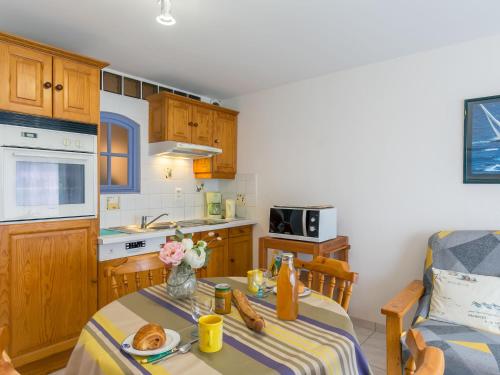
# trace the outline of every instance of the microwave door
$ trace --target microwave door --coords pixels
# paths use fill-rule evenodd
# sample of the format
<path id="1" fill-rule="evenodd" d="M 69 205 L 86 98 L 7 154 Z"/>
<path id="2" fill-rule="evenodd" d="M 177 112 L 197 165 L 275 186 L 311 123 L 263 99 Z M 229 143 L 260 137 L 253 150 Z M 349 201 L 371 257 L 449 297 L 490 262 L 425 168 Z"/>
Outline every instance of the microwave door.
<path id="1" fill-rule="evenodd" d="M 303 236 L 304 230 L 303 211 L 301 210 L 287 209 L 277 208 L 271 210 L 270 217 L 270 232 L 275 233 L 291 235 L 299 236 Z"/>

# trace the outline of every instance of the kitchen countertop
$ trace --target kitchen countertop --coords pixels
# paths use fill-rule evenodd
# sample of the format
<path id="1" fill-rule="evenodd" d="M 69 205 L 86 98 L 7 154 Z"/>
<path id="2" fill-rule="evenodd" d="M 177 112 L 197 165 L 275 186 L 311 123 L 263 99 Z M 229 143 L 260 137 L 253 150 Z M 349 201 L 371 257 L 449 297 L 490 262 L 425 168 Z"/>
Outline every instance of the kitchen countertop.
<path id="1" fill-rule="evenodd" d="M 130 234 L 124 233 L 104 235 L 98 237 L 98 244 L 101 245 L 124 242 L 141 240 L 151 238 L 166 237 L 175 235 L 176 229 L 165 229 L 156 231 Z M 219 229 L 223 229 L 257 224 L 257 221 L 252 219 L 231 219 L 224 223 L 212 225 L 207 225 L 191 227 L 186 227 L 179 229 L 183 233 L 193 233 L 218 230 Z"/>

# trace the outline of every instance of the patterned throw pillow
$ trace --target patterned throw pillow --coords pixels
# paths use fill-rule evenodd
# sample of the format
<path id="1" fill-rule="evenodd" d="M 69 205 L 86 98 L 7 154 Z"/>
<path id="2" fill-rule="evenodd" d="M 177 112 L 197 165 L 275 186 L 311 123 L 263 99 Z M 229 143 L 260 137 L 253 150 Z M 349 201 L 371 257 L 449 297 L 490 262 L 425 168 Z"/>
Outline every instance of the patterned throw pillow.
<path id="1" fill-rule="evenodd" d="M 443 270 L 433 268 L 433 289 L 430 308 L 429 317 L 431 319 L 443 321 L 467 326 L 497 334 L 500 334 L 500 278 L 496 277 L 462 273 L 453 271 Z"/>

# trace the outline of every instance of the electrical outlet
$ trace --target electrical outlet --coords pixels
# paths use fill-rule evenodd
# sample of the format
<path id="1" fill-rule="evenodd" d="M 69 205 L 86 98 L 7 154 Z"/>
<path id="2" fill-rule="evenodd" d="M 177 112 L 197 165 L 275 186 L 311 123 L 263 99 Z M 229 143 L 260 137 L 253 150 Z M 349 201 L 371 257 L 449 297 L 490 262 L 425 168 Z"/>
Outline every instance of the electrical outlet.
<path id="1" fill-rule="evenodd" d="M 119 210 L 120 208 L 120 197 L 114 196 L 108 196 L 110 197 L 106 197 L 106 210 L 110 211 L 115 210 Z"/>
<path id="2" fill-rule="evenodd" d="M 175 197 L 178 201 L 179 200 L 183 198 L 183 194 L 182 189 L 183 188 L 177 187 L 175 189 Z"/>

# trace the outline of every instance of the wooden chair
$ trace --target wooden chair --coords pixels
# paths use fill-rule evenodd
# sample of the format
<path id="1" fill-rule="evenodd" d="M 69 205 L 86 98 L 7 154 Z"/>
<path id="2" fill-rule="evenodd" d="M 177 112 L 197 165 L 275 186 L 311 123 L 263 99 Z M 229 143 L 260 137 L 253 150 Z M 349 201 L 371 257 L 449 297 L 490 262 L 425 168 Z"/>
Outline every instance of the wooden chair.
<path id="1" fill-rule="evenodd" d="M 9 340 L 8 331 L 7 327 L 3 326 L 4 327 L 0 327 L 0 374 L 5 375 L 20 375 L 15 369 L 12 364 L 10 359 L 6 352 L 6 348 Z"/>
<path id="2" fill-rule="evenodd" d="M 347 311 L 349 306 L 353 284 L 357 282 L 358 274 L 350 271 L 349 264 L 346 262 L 320 256 L 318 256 L 311 262 L 304 261 L 296 258 L 294 261 L 294 265 L 297 270 L 298 278 L 304 280 L 302 277 L 302 271 L 306 270 L 307 276 L 305 279 L 305 283 L 308 288 L 313 289 L 335 300 Z"/>
<path id="3" fill-rule="evenodd" d="M 435 347 L 427 347 L 425 342 L 420 332 L 415 329 L 410 329 L 407 334 L 406 343 L 411 353 L 411 357 L 408 362 L 407 365 L 406 375 L 443 375 L 445 366 L 444 352 L 440 349 Z"/>
<path id="4" fill-rule="evenodd" d="M 111 286 L 115 298 L 118 298 L 131 292 L 155 285 L 154 280 L 154 270 L 161 270 L 161 278 L 163 283 L 167 282 L 168 271 L 166 266 L 159 258 L 157 253 L 140 256 L 135 256 L 131 258 L 125 258 L 124 262 L 118 265 L 106 267 L 105 272 L 106 277 L 111 277 Z M 129 277 L 132 275 L 135 288 L 130 288 L 129 283 Z M 142 285 L 141 274 L 142 276 L 146 273 L 147 285 Z M 119 289 L 123 289 L 123 293 L 120 294 Z M 116 280 L 119 276 L 120 283 Z"/>

